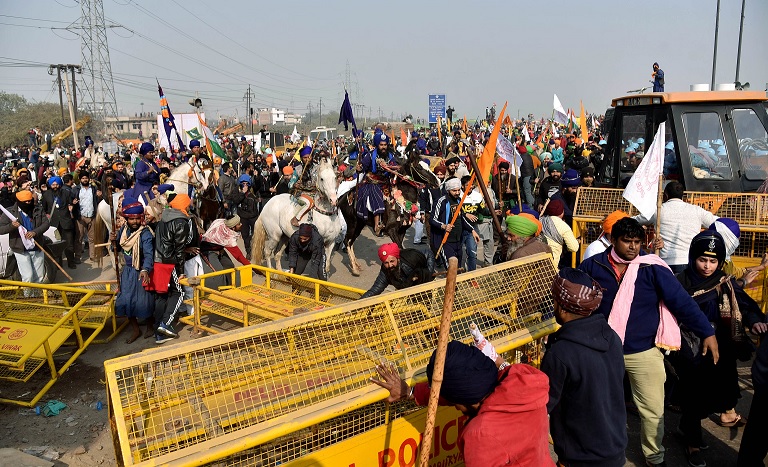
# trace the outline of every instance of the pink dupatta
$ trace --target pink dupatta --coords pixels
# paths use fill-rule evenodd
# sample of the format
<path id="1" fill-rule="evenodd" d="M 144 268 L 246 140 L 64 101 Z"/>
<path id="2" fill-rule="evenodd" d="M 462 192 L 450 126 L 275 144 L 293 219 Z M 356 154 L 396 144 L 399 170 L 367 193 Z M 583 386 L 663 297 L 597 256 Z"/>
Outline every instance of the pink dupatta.
<path id="1" fill-rule="evenodd" d="M 610 254 L 614 262 L 628 265 L 624 277 L 620 285 L 608 318 L 608 324 L 619 336 L 623 344 L 625 338 L 626 328 L 635 291 L 635 284 L 640 266 L 642 264 L 658 265 L 670 270 L 669 266 L 660 258 L 653 254 L 638 256 L 632 261 L 622 260 L 612 248 Z M 679 350 L 681 346 L 681 335 L 677 321 L 662 300 L 659 304 L 660 319 L 655 341 L 657 347 L 667 350 Z"/>

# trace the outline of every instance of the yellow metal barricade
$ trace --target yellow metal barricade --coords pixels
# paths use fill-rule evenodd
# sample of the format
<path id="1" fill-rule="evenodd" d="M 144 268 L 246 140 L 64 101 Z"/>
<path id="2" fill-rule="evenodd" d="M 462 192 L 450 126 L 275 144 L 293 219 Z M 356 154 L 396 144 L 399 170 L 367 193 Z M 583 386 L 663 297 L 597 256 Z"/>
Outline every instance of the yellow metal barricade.
<path id="1" fill-rule="evenodd" d="M 234 269 L 224 270 L 195 277 L 192 281 L 194 292 L 193 302 L 195 311 L 195 315 L 183 317 L 180 321 L 213 334 L 238 327 L 253 326 L 286 317 L 339 305 L 358 299 L 365 291 L 360 289 L 253 265 L 247 265 Z M 212 279 L 220 279 L 226 276 L 234 287 L 222 287 L 218 290 L 208 286 Z M 185 279 L 184 286 L 190 282 Z"/>
<path id="2" fill-rule="evenodd" d="M 114 318 L 114 291 L 46 284 L 35 284 L 2 280 L 0 284 L 0 402 L 33 407 L 105 327 L 110 318 Z M 57 350 L 66 345 L 71 348 L 71 354 L 58 355 Z M 45 366 L 48 372 L 37 372 Z"/>
<path id="3" fill-rule="evenodd" d="M 423 429 L 423 412 L 411 403 L 384 404 L 388 392 L 370 383 L 376 363 L 394 361 L 409 382 L 426 381 L 425 366 L 436 345 L 446 283 L 444 279 L 384 295 L 123 357 L 105 362 L 110 416 L 118 462 L 123 465 L 282 465 L 311 465 L 319 450 L 332 449 L 333 465 L 380 465 L 381 457 L 394 460 L 401 452 L 410 457 L 417 431 Z M 542 254 L 460 275 L 457 284 L 451 330 L 453 337 L 470 343 L 469 324 L 475 322 L 499 351 L 526 361 L 536 360 L 538 346 L 533 341 L 555 330 L 550 285 L 555 272 L 551 256 Z M 455 456 L 458 412 L 446 409 L 440 412 L 446 438 L 440 456 Z M 364 451 L 357 447 L 360 442 L 366 443 Z"/>
<path id="4" fill-rule="evenodd" d="M 701 207 L 719 217 L 725 217 L 733 219 L 739 223 L 741 232 L 740 245 L 732 257 L 734 264 L 738 267 L 743 268 L 759 264 L 763 256 L 768 250 L 768 195 L 753 193 L 685 192 L 683 200 L 687 202 Z M 587 246 L 602 234 L 601 222 L 607 215 L 616 210 L 622 210 L 634 217 L 638 212 L 622 195 L 623 189 L 589 188 L 582 187 L 578 190 L 573 219 L 573 229 L 580 245 L 579 258 L 581 258 Z M 766 271 L 764 271 L 744 290 L 760 304 L 765 313 L 768 302 L 762 298 L 768 296 L 766 292 Z"/>

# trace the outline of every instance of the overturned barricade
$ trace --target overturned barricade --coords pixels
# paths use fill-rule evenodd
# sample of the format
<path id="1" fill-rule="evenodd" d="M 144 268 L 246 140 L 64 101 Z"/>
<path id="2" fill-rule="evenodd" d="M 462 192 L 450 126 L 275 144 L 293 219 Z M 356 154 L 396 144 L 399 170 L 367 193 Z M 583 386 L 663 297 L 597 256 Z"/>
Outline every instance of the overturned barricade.
<path id="1" fill-rule="evenodd" d="M 701 207 L 719 217 L 731 218 L 738 222 L 741 232 L 740 245 L 731 259 L 737 267 L 748 267 L 760 264 L 762 257 L 768 250 L 768 195 L 753 193 L 685 192 L 684 201 Z M 623 190 L 617 189 L 580 187 L 578 191 L 573 218 L 573 229 L 581 248 L 577 254 L 581 258 L 588 245 L 602 234 L 601 223 L 606 216 L 616 210 L 621 210 L 632 216 L 639 215 L 638 210 L 622 197 Z M 754 281 L 745 289 L 749 295 L 759 303 L 765 313 L 768 304 L 766 290 L 766 271 L 762 271 Z"/>
<path id="2" fill-rule="evenodd" d="M 394 361 L 409 382 L 426 381 L 425 366 L 436 345 L 446 281 L 441 280 L 375 297 L 125 357 L 105 362 L 110 416 L 117 460 L 120 465 L 354 465 L 413 465 L 426 412 L 409 402 L 386 404 L 387 391 L 369 382 L 379 362 Z M 551 256 L 542 254 L 460 275 L 457 282 L 451 329 L 452 337 L 470 343 L 469 323 L 476 323 L 495 347 L 514 361 L 536 361 L 538 346 L 529 343 L 555 330 L 550 285 L 555 272 Z M 465 421 L 454 408 L 442 408 L 438 416 L 433 461 L 452 466 L 459 461 L 456 439 L 459 425 Z"/>
<path id="3" fill-rule="evenodd" d="M 69 285 L 39 284 L 0 280 L 0 402 L 32 407 L 38 402 L 89 345 L 95 342 L 108 342 L 121 330 L 125 322 L 119 324 L 114 314 L 114 300 L 115 294 L 113 284 L 107 282 Z M 99 335 L 106 329 L 105 334 Z"/>
<path id="4" fill-rule="evenodd" d="M 360 298 L 364 290 L 254 265 L 246 265 L 234 269 L 224 270 L 202 275 L 183 282 L 192 286 L 194 290 L 192 304 L 195 310 L 194 314 L 180 319 L 183 323 L 194 326 L 198 330 L 214 334 L 239 327 L 251 326 L 299 314 L 322 309 L 343 304 Z M 230 285 L 218 287 L 214 285 L 222 282 L 225 278 Z"/>

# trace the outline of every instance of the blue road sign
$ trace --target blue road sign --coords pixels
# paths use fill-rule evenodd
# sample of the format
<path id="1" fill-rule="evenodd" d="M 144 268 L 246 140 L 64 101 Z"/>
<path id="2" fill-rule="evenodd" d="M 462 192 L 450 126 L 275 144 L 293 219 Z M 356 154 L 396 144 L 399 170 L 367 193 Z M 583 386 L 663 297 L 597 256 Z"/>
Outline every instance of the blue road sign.
<path id="1" fill-rule="evenodd" d="M 429 123 L 437 123 L 438 116 L 439 117 L 444 120 L 446 116 L 446 94 L 429 94 Z"/>

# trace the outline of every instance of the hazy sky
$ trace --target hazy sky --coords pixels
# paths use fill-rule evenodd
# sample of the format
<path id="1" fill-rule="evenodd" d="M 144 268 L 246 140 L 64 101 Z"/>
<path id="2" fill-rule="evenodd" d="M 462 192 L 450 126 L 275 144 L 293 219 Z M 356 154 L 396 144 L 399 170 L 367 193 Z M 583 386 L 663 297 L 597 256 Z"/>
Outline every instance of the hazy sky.
<path id="1" fill-rule="evenodd" d="M 657 60 L 665 72 L 667 91 L 689 90 L 689 84 L 711 81 L 716 0 L 647 0 L 640 2 L 601 0 L 531 2 L 511 1 L 460 2 L 451 0 L 370 2 L 304 1 L 103 0 L 104 14 L 112 28 L 107 29 L 118 109 L 130 113 L 159 110 L 155 76 L 161 81 L 173 112 L 190 111 L 187 101 L 198 91 L 208 116 L 244 114 L 246 87 L 251 83 L 255 107 L 277 107 L 300 113 L 323 102 L 323 111 L 339 109 L 349 61 L 352 103 L 366 105 L 365 115 L 410 114 L 427 117 L 429 93 L 444 93 L 459 116 L 483 116 L 485 107 L 494 103 L 500 108 L 507 99 L 511 115 L 550 116 L 554 92 L 565 106 L 578 110 L 580 98 L 589 112 L 604 112 L 613 97 L 649 84 L 652 63 Z M 0 90 L 40 101 L 58 102 L 58 94 L 44 64 L 81 62 L 79 31 L 53 30 L 79 24 L 80 4 L 75 0 L 1 0 L 0 13 Z M 747 0 L 740 78 L 763 90 L 768 80 L 768 1 Z M 722 1 L 716 82 L 734 81 L 741 2 L 734 0 Z M 38 67 L 7 67 L 18 61 L 30 61 Z"/>

